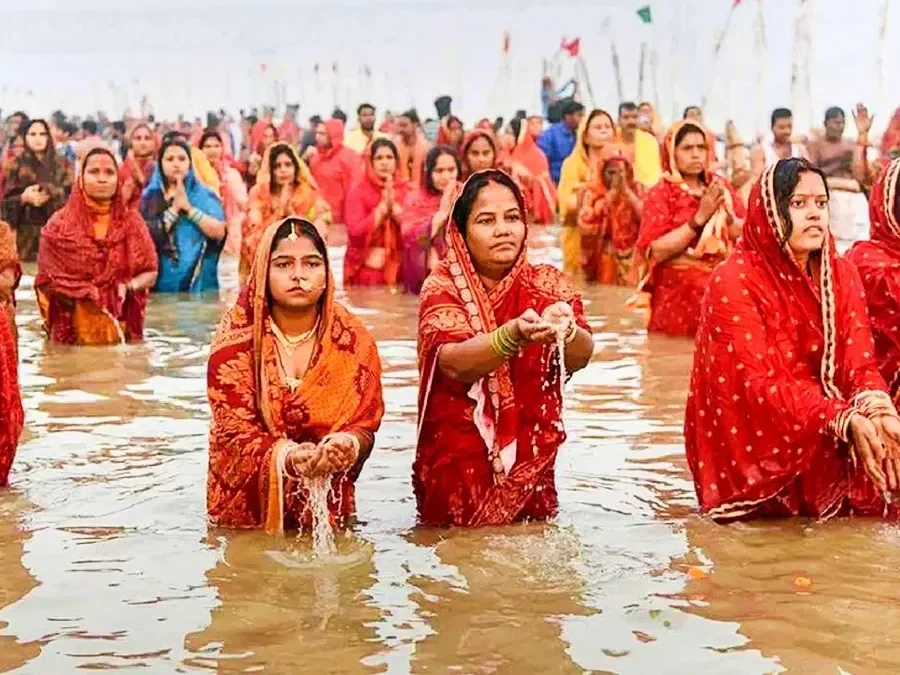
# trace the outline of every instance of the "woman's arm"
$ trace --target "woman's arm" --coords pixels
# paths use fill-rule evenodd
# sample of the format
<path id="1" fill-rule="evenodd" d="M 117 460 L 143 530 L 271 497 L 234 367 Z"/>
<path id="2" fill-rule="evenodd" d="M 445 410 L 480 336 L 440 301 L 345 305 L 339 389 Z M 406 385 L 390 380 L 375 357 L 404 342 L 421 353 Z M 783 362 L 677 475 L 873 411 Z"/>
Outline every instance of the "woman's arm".
<path id="1" fill-rule="evenodd" d="M 158 274 L 157 270 L 150 270 L 138 274 L 126 283 L 127 290 L 133 293 L 151 289 L 156 282 Z"/>
<path id="2" fill-rule="evenodd" d="M 187 216 L 190 220 L 196 224 L 206 237 L 218 241 L 223 240 L 226 235 L 226 224 L 219 219 L 205 213 L 196 207 L 192 207 Z"/>
<path id="3" fill-rule="evenodd" d="M 469 383 L 475 382 L 498 368 L 508 361 L 510 357 L 499 352 L 493 347 L 493 334 L 480 334 L 459 343 L 446 344 L 441 347 L 438 357 L 438 366 L 444 374 L 454 380 Z M 512 339 L 522 346 L 521 337 L 517 332 L 516 320 L 508 322 L 502 327 Z"/>
<path id="4" fill-rule="evenodd" d="M 651 246 L 651 254 L 657 262 L 664 262 L 680 255 L 693 243 L 697 236 L 698 230 L 702 228 L 702 225 L 695 225 L 692 219 L 663 235 L 654 241 Z"/>

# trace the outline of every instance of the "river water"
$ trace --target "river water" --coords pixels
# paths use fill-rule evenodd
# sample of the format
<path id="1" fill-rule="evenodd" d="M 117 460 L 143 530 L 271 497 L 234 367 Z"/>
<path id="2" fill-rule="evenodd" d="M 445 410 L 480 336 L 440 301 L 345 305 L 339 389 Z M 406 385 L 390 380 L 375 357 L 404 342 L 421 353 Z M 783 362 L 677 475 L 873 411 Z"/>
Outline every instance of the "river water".
<path id="1" fill-rule="evenodd" d="M 417 527 L 410 481 L 416 419 L 415 299 L 376 290 L 342 296 L 375 332 L 383 363 L 387 413 L 374 450 L 358 484 L 359 523 L 351 537 L 338 538 L 345 564 L 322 567 L 285 565 L 292 551 L 308 549 L 308 542 L 209 528 L 204 514 L 208 411 L 204 381 L 209 338 L 222 308 L 214 299 L 152 298 L 145 345 L 105 349 L 47 347 L 42 339 L 28 276 L 20 290 L 21 370 L 28 425 L 14 469 L 11 489 L 0 493 L 0 671 L 42 674 L 101 668 L 144 673 L 245 672 L 288 673 L 773 673 L 897 673 L 900 656 L 896 571 L 900 565 L 900 533 L 895 527 L 861 520 L 815 524 L 796 521 L 718 527 L 698 517 L 680 432 L 691 356 L 689 341 L 647 337 L 641 318 L 624 309 L 625 289 L 588 289 L 584 298 L 597 341 L 594 360 L 569 386 L 565 423 L 570 435 L 557 463 L 562 512 L 555 523 L 469 531 L 442 531 Z M 559 262 L 552 231 L 536 234 L 534 257 Z M 331 250 L 339 268 L 342 250 Z"/>

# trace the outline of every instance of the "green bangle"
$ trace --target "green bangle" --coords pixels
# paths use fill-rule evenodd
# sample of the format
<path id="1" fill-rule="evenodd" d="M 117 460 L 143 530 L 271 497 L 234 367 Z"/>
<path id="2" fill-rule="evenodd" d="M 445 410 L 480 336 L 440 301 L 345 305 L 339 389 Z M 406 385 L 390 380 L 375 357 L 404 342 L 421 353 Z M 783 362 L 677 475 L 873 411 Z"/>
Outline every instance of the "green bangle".
<path id="1" fill-rule="evenodd" d="M 506 358 L 510 358 L 518 354 L 521 348 L 521 343 L 513 338 L 508 328 L 505 325 L 498 328 L 491 333 L 491 345 L 493 349 L 497 354 Z"/>

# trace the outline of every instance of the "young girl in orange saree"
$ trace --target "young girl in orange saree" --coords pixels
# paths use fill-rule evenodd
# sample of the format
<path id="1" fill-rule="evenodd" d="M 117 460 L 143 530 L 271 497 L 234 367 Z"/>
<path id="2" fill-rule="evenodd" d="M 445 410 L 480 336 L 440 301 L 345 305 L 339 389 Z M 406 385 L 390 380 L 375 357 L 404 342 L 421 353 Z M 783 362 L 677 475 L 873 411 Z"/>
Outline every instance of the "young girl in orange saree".
<path id="1" fill-rule="evenodd" d="M 828 193 L 823 174 L 804 160 L 790 158 L 766 169 L 750 196 L 749 217 L 732 256 L 714 270 L 703 305 L 685 421 L 686 452 L 702 511 L 721 522 L 764 517 L 803 516 L 821 518 L 852 514 L 878 516 L 890 513 L 884 490 L 897 490 L 900 471 L 900 421 L 877 368 L 862 286 L 852 264 L 837 255 L 829 228 Z"/>
<path id="2" fill-rule="evenodd" d="M 325 244 L 313 224 L 293 217 L 271 224 L 262 235 L 248 282 L 235 306 L 223 317 L 211 349 L 208 372 L 208 396 L 212 411 L 207 492 L 208 512 L 214 523 L 228 527 L 263 528 L 274 532 L 310 526 L 311 517 L 302 481 L 331 474 L 330 512 L 341 528 L 355 512 L 355 482 L 369 454 L 383 414 L 380 361 L 373 338 L 358 319 L 337 302 Z"/>
<path id="3" fill-rule="evenodd" d="M 331 208 L 322 197 L 307 165 L 300 159 L 295 150 L 285 143 L 278 142 L 268 148 L 265 153 L 255 186 L 250 190 L 247 217 L 244 222 L 242 244 L 241 277 L 246 278 L 255 255 L 260 238 L 270 224 L 287 217 L 294 216 L 314 223 L 323 237 L 327 237 L 327 230 L 332 221 Z"/>
<path id="4" fill-rule="evenodd" d="M 570 374 L 589 363 L 594 345 L 580 299 L 571 282 L 552 266 L 529 264 L 526 253 L 525 199 L 518 185 L 502 171 L 488 170 L 470 176 L 452 210 L 447 256 L 426 280 L 421 293 L 418 335 L 420 381 L 418 441 L 412 479 L 421 522 L 439 526 L 503 525 L 528 519 L 545 519 L 555 515 L 558 507 L 554 467 L 559 447 L 565 441 L 556 332 L 565 333 L 565 371 Z"/>

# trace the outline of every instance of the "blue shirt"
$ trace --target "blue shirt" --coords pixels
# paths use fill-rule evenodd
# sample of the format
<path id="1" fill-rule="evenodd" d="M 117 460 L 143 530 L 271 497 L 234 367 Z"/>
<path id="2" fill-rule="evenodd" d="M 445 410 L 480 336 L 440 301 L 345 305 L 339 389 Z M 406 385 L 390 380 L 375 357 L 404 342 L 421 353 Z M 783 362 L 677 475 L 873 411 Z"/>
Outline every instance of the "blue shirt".
<path id="1" fill-rule="evenodd" d="M 576 143 L 576 134 L 562 122 L 554 124 L 542 133 L 538 140 L 538 145 L 548 159 L 552 180 L 558 185 L 562 163 L 571 153 Z"/>

